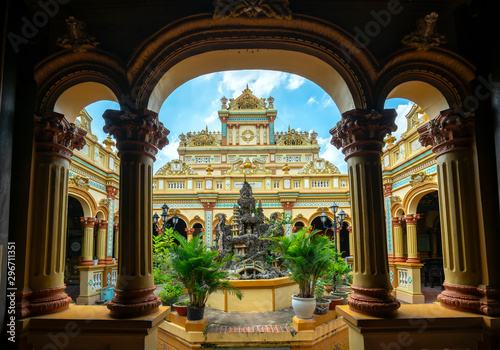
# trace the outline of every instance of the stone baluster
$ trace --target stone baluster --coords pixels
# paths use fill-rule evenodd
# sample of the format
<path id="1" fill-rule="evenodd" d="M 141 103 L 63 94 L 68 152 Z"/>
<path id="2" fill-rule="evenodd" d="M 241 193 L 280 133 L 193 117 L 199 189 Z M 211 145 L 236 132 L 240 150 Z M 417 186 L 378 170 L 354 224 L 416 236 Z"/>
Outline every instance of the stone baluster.
<path id="1" fill-rule="evenodd" d="M 383 138 L 397 128 L 394 122 L 397 113 L 393 109 L 385 110 L 381 112 L 357 109 L 343 113 L 341 121 L 336 126 L 330 130 L 332 137 L 331 143 L 338 148 L 342 148 L 348 167 L 351 197 L 352 224 L 354 232 L 354 246 L 353 287 L 354 292 L 348 299 L 349 307 L 357 312 L 378 316 L 382 316 L 390 314 L 398 309 L 401 304 L 391 295 L 392 287 L 390 281 L 388 259 L 381 163 L 382 149 L 384 145 Z"/>
<path id="2" fill-rule="evenodd" d="M 152 257 L 152 239 L 151 220 L 153 212 L 152 205 L 152 187 L 153 165 L 156 153 L 168 143 L 167 136 L 169 132 L 159 121 L 156 113 L 146 110 L 128 112 L 108 110 L 103 115 L 105 122 L 104 131 L 112 134 L 117 141 L 118 156 L 120 157 L 120 196 L 119 209 L 120 215 L 119 228 L 120 232 L 118 274 L 115 296 L 107 305 L 111 312 L 111 316 L 119 318 L 140 316 L 156 312 L 162 301 L 155 294 Z"/>

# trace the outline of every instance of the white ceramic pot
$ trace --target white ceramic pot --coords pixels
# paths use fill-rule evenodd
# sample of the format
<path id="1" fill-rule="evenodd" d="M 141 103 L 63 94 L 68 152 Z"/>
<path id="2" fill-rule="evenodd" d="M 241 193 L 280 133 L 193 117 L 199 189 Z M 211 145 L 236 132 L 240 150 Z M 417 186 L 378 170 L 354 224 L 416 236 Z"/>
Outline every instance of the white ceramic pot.
<path id="1" fill-rule="evenodd" d="M 297 318 L 302 319 L 308 319 L 312 318 L 316 307 L 316 302 L 315 298 L 302 298 L 295 296 L 297 295 L 292 295 L 292 306 L 294 311 Z"/>

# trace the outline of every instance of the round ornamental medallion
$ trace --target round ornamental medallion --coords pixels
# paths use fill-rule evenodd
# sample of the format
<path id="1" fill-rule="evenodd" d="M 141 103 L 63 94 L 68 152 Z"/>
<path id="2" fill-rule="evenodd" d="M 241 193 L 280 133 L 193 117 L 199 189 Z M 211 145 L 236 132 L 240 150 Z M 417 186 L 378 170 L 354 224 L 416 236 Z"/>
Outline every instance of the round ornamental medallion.
<path id="1" fill-rule="evenodd" d="M 81 244 L 78 242 L 76 241 L 71 244 L 71 250 L 75 252 L 79 251 L 81 247 Z"/>
<path id="2" fill-rule="evenodd" d="M 244 141 L 248 143 L 253 140 L 255 136 L 254 133 L 249 129 L 247 129 L 242 132 L 241 137 Z"/>

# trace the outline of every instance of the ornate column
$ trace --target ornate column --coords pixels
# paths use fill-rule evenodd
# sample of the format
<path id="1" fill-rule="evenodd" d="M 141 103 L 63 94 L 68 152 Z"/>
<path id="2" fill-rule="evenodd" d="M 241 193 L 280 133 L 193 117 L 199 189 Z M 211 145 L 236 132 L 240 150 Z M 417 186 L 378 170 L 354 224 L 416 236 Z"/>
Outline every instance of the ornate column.
<path id="1" fill-rule="evenodd" d="M 381 316 L 390 314 L 398 309 L 401 303 L 391 295 L 392 287 L 390 281 L 387 250 L 387 239 L 385 222 L 381 164 L 382 149 L 384 145 L 383 139 L 388 133 L 396 130 L 395 120 L 396 114 L 394 109 L 384 110 L 380 112 L 357 109 L 343 113 L 341 121 L 336 126 L 330 130 L 332 137 L 331 143 L 338 148 L 342 148 L 348 166 L 351 196 L 352 224 L 354 232 L 354 258 L 353 275 L 354 279 L 352 288 L 354 292 L 348 299 L 349 306 L 354 311 L 372 315 Z"/>
<path id="2" fill-rule="evenodd" d="M 185 231 L 187 236 L 187 240 L 188 242 L 193 238 L 194 228 L 185 228 Z"/>
<path id="3" fill-rule="evenodd" d="M 68 169 L 74 149 L 82 149 L 85 144 L 85 138 L 86 132 L 68 121 L 61 113 L 49 112 L 42 116 L 35 116 L 35 131 L 36 153 L 34 163 L 32 202 L 33 209 L 30 213 L 31 232 L 29 264 L 29 286 L 31 290 L 27 313 L 24 309 L 22 315 L 47 314 L 66 309 L 72 300 L 64 291 L 65 247 L 66 243 L 68 186 Z"/>
<path id="4" fill-rule="evenodd" d="M 118 156 L 120 157 L 120 196 L 119 209 L 120 215 L 119 228 L 120 232 L 119 245 L 119 255 L 117 284 L 115 290 L 116 295 L 107 305 L 112 317 L 134 317 L 149 314 L 156 312 L 162 301 L 153 293 L 155 289 L 153 276 L 151 219 L 153 214 L 152 205 L 152 185 L 153 165 L 157 151 L 169 143 L 167 137 L 169 132 L 159 121 L 156 113 L 144 109 L 130 112 L 108 110 L 102 115 L 106 123 L 103 130 L 113 135 L 117 141 Z"/>
<path id="5" fill-rule="evenodd" d="M 352 257 L 353 257 L 354 247 L 354 242 L 353 237 L 352 226 L 348 226 L 349 236 L 349 248 L 350 252 L 349 256 Z"/>
<path id="6" fill-rule="evenodd" d="M 409 214 L 404 216 L 404 221 L 405 219 L 407 230 L 407 254 L 408 254 L 406 262 L 409 263 L 420 263 L 418 256 L 418 252 L 417 229 L 417 220 L 420 219 L 420 214 Z"/>
<path id="7" fill-rule="evenodd" d="M 106 262 L 106 235 L 108 224 L 107 220 L 99 220 L 98 223 L 97 239 L 96 246 L 96 255 L 98 259 L 98 263 L 99 265 L 107 263 Z"/>
<path id="8" fill-rule="evenodd" d="M 235 143 L 235 145 L 239 145 L 240 137 L 240 125 L 238 124 L 235 125 L 236 130 Z"/>
<path id="9" fill-rule="evenodd" d="M 405 262 L 404 255 L 403 235 L 402 226 L 402 219 L 399 217 L 393 217 L 392 220 L 392 226 L 394 237 L 394 262 Z"/>
<path id="10" fill-rule="evenodd" d="M 84 230 L 82 244 L 82 259 L 81 266 L 89 266 L 94 265 L 93 261 L 94 253 L 94 235 L 95 217 L 82 217 L 81 220 L 84 226 Z"/>
<path id="11" fill-rule="evenodd" d="M 477 181 L 474 170 L 475 164 L 473 149 L 474 118 L 472 114 L 458 109 L 443 110 L 435 119 L 417 129 L 420 135 L 419 141 L 424 146 L 431 145 L 436 156 L 439 192 L 438 192 L 440 209 L 443 262 L 445 277 L 444 285 L 446 289 L 437 297 L 442 306 L 459 310 L 481 312 L 488 314 L 499 312 L 498 303 L 498 298 L 480 300 L 484 294 L 477 287 L 482 282 L 481 257 L 479 242 L 480 227 L 478 222 L 476 185 Z"/>
<path id="12" fill-rule="evenodd" d="M 261 144 L 261 140 L 260 133 L 261 126 L 263 126 L 263 124 L 256 124 L 256 144 L 259 145 Z"/>
<path id="13" fill-rule="evenodd" d="M 294 202 L 282 202 L 283 209 L 285 214 L 291 218 L 293 218 L 292 215 L 292 211 L 294 204 Z M 285 235 L 289 237 L 291 236 L 292 232 L 292 224 L 286 224 L 285 227 Z"/>
<path id="14" fill-rule="evenodd" d="M 114 223 L 114 246 L 115 244 L 114 250 L 114 254 L 115 262 L 118 262 L 119 243 L 119 225 L 118 223 Z"/>
<path id="15" fill-rule="evenodd" d="M 205 210 L 205 244 L 208 248 L 212 246 L 212 229 L 213 213 L 213 209 L 215 205 L 215 202 L 204 202 L 202 204 Z"/>
<path id="16" fill-rule="evenodd" d="M 233 124 L 227 124 L 228 132 L 228 144 L 231 145 L 233 144 Z"/>
<path id="17" fill-rule="evenodd" d="M 106 188 L 108 203 L 109 214 L 108 217 L 107 233 L 106 242 L 106 258 L 105 264 L 113 264 L 113 257 L 114 235 L 114 205 L 116 197 L 119 191 L 117 187 L 107 186 Z"/>
<path id="18" fill-rule="evenodd" d="M 269 131 L 267 131 L 271 124 L 264 124 L 263 127 L 263 144 L 266 145 L 268 144 L 268 136 L 267 137 L 268 132 Z M 271 144 L 275 143 L 274 142 L 274 135 L 271 137 L 270 137 L 272 141 L 269 142 Z M 272 124 L 273 126 L 274 129 L 274 124 Z"/>
<path id="19" fill-rule="evenodd" d="M 391 213 L 390 209 L 391 205 L 392 187 L 392 183 L 385 183 L 384 186 L 384 200 L 385 214 L 386 222 L 387 238 L 388 256 L 389 262 L 394 262 L 394 245 L 393 232 L 391 224 Z"/>

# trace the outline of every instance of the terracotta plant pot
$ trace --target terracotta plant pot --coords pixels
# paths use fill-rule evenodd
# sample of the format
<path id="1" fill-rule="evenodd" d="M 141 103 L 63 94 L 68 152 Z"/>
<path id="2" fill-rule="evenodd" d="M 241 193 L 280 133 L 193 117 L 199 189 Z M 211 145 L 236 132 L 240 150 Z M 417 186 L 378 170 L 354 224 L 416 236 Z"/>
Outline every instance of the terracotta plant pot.
<path id="1" fill-rule="evenodd" d="M 173 305 L 175 308 L 175 312 L 176 310 L 179 316 L 187 316 L 187 305 L 179 305 L 176 303 L 174 303 Z"/>
<path id="2" fill-rule="evenodd" d="M 329 308 L 330 310 L 334 310 L 336 305 L 341 305 L 343 300 L 343 298 L 330 298 L 330 303 Z"/>

